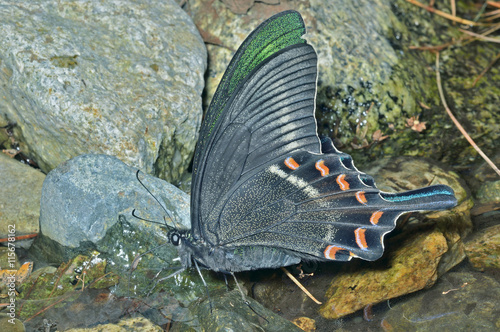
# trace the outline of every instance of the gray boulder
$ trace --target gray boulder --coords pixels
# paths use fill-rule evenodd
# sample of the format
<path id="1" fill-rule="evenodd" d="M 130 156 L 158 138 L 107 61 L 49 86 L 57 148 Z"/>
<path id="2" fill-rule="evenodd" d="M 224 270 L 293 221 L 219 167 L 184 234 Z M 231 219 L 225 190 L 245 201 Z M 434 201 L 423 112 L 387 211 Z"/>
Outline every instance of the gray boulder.
<path id="1" fill-rule="evenodd" d="M 17 123 L 14 132 L 23 152 L 36 160 L 44 172 L 48 172 L 62 162 L 83 153 L 102 153 L 116 156 L 126 163 L 175 182 L 187 168 L 194 148 L 196 133 L 202 118 L 201 97 L 206 60 L 206 52 L 203 42 L 190 18 L 173 0 L 157 1 L 150 0 L 109 2 L 93 1 L 44 1 L 22 0 L 0 5 L 0 104 L 0 122 Z"/>
<path id="2" fill-rule="evenodd" d="M 142 186 L 136 176 L 137 169 L 126 165 L 115 157 L 104 155 L 82 155 L 63 163 L 48 174 L 43 184 L 40 213 L 40 225 L 42 234 L 64 247 L 77 248 L 83 243 L 88 242 L 95 244 L 104 238 L 108 230 L 116 224 L 120 219 L 132 225 L 141 232 L 146 233 L 165 241 L 165 231 L 159 229 L 157 224 L 139 219 L 132 216 L 132 210 L 136 209 L 136 214 L 141 218 L 160 223 L 166 222 L 171 228 L 174 224 L 177 228 L 190 228 L 189 209 L 189 196 L 174 186 L 162 180 L 141 172 L 138 177 L 145 187 Z"/>

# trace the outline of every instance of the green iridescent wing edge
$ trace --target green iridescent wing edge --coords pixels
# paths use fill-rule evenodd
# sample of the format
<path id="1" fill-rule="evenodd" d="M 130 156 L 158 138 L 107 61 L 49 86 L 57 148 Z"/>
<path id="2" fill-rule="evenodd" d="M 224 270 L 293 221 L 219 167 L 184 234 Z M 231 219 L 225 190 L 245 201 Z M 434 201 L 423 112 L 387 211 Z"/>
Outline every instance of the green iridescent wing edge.
<path id="1" fill-rule="evenodd" d="M 228 101 L 237 87 L 246 80 L 249 74 L 260 64 L 272 55 L 289 46 L 297 44 L 304 44 L 307 42 L 300 37 L 306 33 L 304 22 L 300 14 L 295 11 L 285 11 L 274 16 L 264 22 L 246 38 L 230 62 L 213 98 L 201 127 L 199 138 L 197 142 L 193 164 L 193 179 L 196 180 L 196 176 L 204 158 L 208 151 L 208 141 L 214 128 L 218 123 L 225 108 Z M 197 181 L 192 181 L 192 192 L 195 192 Z"/>
<path id="2" fill-rule="evenodd" d="M 199 216 L 202 177 L 211 151 L 211 142 L 214 138 L 214 134 L 221 125 L 226 113 L 230 111 L 228 103 L 257 68 L 278 53 L 295 45 L 306 45 L 307 41 L 300 37 L 306 33 L 304 22 L 300 14 L 295 11 L 285 11 L 271 17 L 256 28 L 244 41 L 230 62 L 214 96 L 201 127 L 193 161 L 191 193 L 191 224 L 194 234 L 199 234 L 200 223 Z"/>

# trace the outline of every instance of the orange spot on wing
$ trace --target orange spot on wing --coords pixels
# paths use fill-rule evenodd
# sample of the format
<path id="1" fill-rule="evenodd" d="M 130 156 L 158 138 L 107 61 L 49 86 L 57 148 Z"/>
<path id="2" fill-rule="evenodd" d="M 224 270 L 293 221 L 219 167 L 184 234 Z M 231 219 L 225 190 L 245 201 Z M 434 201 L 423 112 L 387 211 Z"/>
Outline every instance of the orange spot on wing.
<path id="1" fill-rule="evenodd" d="M 356 193 L 356 197 L 357 201 L 361 203 L 362 204 L 366 204 L 367 202 L 365 195 L 365 192 L 364 191 L 360 191 Z"/>
<path id="2" fill-rule="evenodd" d="M 377 225 L 380 219 L 383 214 L 383 212 L 381 211 L 377 211 L 373 213 L 370 218 L 370 223 L 374 225 Z"/>
<path id="3" fill-rule="evenodd" d="M 341 247 L 330 245 L 329 245 L 325 248 L 324 253 L 325 258 L 333 260 L 336 260 L 336 256 L 337 252 L 342 251 L 347 251 L 347 250 Z"/>
<path id="4" fill-rule="evenodd" d="M 320 160 L 316 162 L 315 166 L 318 171 L 320 171 L 321 175 L 321 176 L 325 176 L 329 174 L 329 168 L 324 164 L 324 160 Z"/>
<path id="5" fill-rule="evenodd" d="M 345 179 L 346 175 L 344 174 L 340 174 L 336 179 L 336 181 L 340 187 L 340 189 L 344 191 L 344 190 L 348 190 L 350 188 L 349 184 Z"/>
<path id="6" fill-rule="evenodd" d="M 286 166 L 290 169 L 295 170 L 299 167 L 299 164 L 291 157 L 287 157 L 284 162 Z"/>
<path id="7" fill-rule="evenodd" d="M 355 234 L 356 242 L 361 249 L 367 249 L 368 247 L 365 236 L 366 229 L 361 228 L 357 228 L 354 232 Z"/>

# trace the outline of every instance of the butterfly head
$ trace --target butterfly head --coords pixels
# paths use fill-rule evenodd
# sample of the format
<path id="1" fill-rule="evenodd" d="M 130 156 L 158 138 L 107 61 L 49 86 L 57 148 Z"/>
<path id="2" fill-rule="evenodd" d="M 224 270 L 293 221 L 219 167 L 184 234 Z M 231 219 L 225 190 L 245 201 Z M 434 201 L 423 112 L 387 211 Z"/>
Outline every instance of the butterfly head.
<path id="1" fill-rule="evenodd" d="M 175 229 L 172 229 L 167 233 L 168 241 L 177 247 L 177 246 L 181 246 L 184 244 L 183 243 L 188 236 L 186 231 L 179 230 L 174 228 Z"/>
<path id="2" fill-rule="evenodd" d="M 177 248 L 181 263 L 186 268 L 191 266 L 191 259 L 192 255 L 191 244 L 192 238 L 191 234 L 189 230 L 180 230 L 174 228 L 167 233 L 168 241 L 172 244 L 177 247 Z"/>

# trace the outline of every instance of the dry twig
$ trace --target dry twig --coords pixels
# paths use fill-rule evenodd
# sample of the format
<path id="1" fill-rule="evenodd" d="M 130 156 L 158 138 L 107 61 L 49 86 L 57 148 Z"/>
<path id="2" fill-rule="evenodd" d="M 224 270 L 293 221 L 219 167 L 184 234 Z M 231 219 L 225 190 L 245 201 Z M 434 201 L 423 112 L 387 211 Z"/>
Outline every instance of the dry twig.
<path id="1" fill-rule="evenodd" d="M 281 268 L 286 274 L 302 291 L 311 299 L 316 303 L 318 304 L 322 304 L 322 302 L 318 301 L 300 282 L 294 277 L 293 276 L 286 268 L 282 267 Z"/>
<path id="2" fill-rule="evenodd" d="M 481 77 L 483 77 L 486 72 L 495 64 L 498 59 L 500 59 L 500 52 L 494 59 L 494 60 L 490 62 L 486 68 L 482 71 L 474 81 L 471 87 L 471 88 L 475 86 Z"/>
<path id="3" fill-rule="evenodd" d="M 498 38 L 487 37 L 481 34 L 479 34 L 469 31 L 462 29 L 458 29 L 462 32 L 475 37 L 482 40 L 490 42 L 499 43 L 500 43 L 500 39 Z"/>
<path id="4" fill-rule="evenodd" d="M 500 2 L 491 1 L 487 1 L 487 4 L 493 7 L 500 8 Z"/>
<path id="5" fill-rule="evenodd" d="M 448 107 L 443 93 L 439 69 L 439 51 L 436 54 L 436 77 L 437 85 L 440 97 L 444 107 L 446 111 L 458 129 L 471 145 L 492 168 L 500 177 L 500 171 L 496 165 L 488 158 L 476 144 L 454 116 L 451 111 Z"/>
<path id="6" fill-rule="evenodd" d="M 460 18 L 444 12 L 427 5 L 424 4 L 416 0 L 405 0 L 408 2 L 415 5 L 425 9 L 430 12 L 434 13 L 445 18 L 461 24 L 463 24 L 475 26 L 482 26 L 489 25 L 489 24 L 477 22 L 472 21 Z"/>

